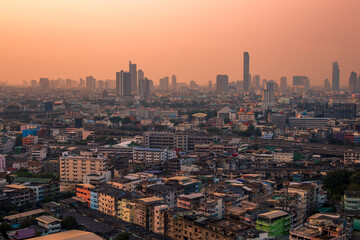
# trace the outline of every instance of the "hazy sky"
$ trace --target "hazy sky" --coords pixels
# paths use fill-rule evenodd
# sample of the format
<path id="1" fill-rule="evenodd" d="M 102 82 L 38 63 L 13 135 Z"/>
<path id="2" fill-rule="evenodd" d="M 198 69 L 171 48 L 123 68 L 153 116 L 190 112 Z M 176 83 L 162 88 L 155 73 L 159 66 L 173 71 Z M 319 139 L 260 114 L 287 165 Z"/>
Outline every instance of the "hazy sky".
<path id="1" fill-rule="evenodd" d="M 128 61 L 132 60 L 144 71 L 146 75 L 157 83 L 159 78 L 167 75 L 176 74 L 179 82 L 188 82 L 192 80 L 202 83 L 215 79 L 217 74 L 228 74 L 230 81 L 242 80 L 243 68 L 243 51 L 250 52 L 250 74 L 260 74 L 262 78 L 279 80 L 280 76 L 308 75 L 313 85 L 322 85 L 325 78 L 331 79 L 332 61 L 339 61 L 341 72 L 341 85 L 347 85 L 351 70 L 360 73 L 360 0 L 0 0 L 0 81 L 7 81 L 13 83 L 44 77 L 55 78 L 59 77 L 78 79 L 92 74 L 96 79 L 115 79 L 115 71 L 128 70 Z"/>

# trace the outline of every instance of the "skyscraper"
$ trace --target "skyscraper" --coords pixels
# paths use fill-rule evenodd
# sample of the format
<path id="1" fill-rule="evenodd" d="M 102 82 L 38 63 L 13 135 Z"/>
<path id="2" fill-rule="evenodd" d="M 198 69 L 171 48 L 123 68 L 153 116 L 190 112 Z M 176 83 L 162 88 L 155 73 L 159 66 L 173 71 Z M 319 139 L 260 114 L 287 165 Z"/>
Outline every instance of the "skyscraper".
<path id="1" fill-rule="evenodd" d="M 326 91 L 330 91 L 331 89 L 330 83 L 328 79 L 325 79 L 324 82 L 324 88 Z"/>
<path id="2" fill-rule="evenodd" d="M 254 75 L 253 78 L 253 85 L 252 83 L 253 87 L 257 90 L 259 90 L 261 86 L 260 83 L 260 75 Z"/>
<path id="3" fill-rule="evenodd" d="M 340 80 L 339 73 L 340 75 L 340 71 L 339 67 L 338 62 L 333 62 L 332 71 L 332 90 L 335 91 L 339 91 Z"/>
<path id="4" fill-rule="evenodd" d="M 138 71 L 138 80 L 143 80 L 146 78 L 144 76 L 144 72 L 140 69 Z"/>
<path id="5" fill-rule="evenodd" d="M 160 83 L 159 86 L 161 90 L 167 91 L 169 88 L 169 77 L 165 76 L 165 77 L 160 79 Z"/>
<path id="6" fill-rule="evenodd" d="M 351 72 L 349 80 L 349 91 L 353 93 L 358 92 L 358 84 L 357 73 L 355 72 Z"/>
<path id="7" fill-rule="evenodd" d="M 287 87 L 287 77 L 281 77 L 280 80 L 280 90 L 282 91 L 286 91 Z"/>
<path id="8" fill-rule="evenodd" d="M 123 70 L 120 72 L 116 72 L 116 95 L 119 96 L 131 96 L 132 92 L 131 83 L 132 85 L 131 78 L 131 73 L 129 72 L 124 72 Z"/>
<path id="9" fill-rule="evenodd" d="M 176 90 L 177 82 L 176 75 L 172 75 L 172 85 L 171 86 L 173 90 Z"/>
<path id="10" fill-rule="evenodd" d="M 250 80 L 251 82 L 249 71 L 249 54 L 248 52 L 244 52 L 244 61 L 243 78 L 243 82 L 244 86 L 243 90 L 245 91 L 249 91 L 250 87 Z"/>
<path id="11" fill-rule="evenodd" d="M 275 105 L 275 82 L 271 80 L 266 83 L 266 88 L 263 93 L 263 107 L 265 108 L 269 108 Z"/>
<path id="12" fill-rule="evenodd" d="M 226 92 L 228 89 L 228 76 L 226 75 L 217 75 L 216 80 L 216 88 L 218 92 Z"/>
<path id="13" fill-rule="evenodd" d="M 208 80 L 208 86 L 209 90 L 212 90 L 213 86 L 211 79 L 209 82 Z"/>
<path id="14" fill-rule="evenodd" d="M 144 79 L 139 79 L 138 83 L 139 95 L 140 97 L 144 98 L 148 96 L 150 91 L 150 81 L 146 78 Z"/>
<path id="15" fill-rule="evenodd" d="M 96 79 L 91 76 L 87 76 L 86 79 L 86 89 L 90 91 L 93 91 L 95 89 L 96 83 Z"/>
<path id="16" fill-rule="evenodd" d="M 136 64 L 132 64 L 130 60 L 129 62 L 129 71 L 131 75 L 131 93 L 133 94 L 137 94 L 137 66 Z"/>
<path id="17" fill-rule="evenodd" d="M 40 86 L 42 91 L 45 91 L 49 89 L 49 79 L 47 78 L 40 78 Z"/>
<path id="18" fill-rule="evenodd" d="M 310 81 L 307 76 L 293 76 L 293 86 L 302 86 L 307 90 L 309 89 L 310 85 Z"/>
<path id="19" fill-rule="evenodd" d="M 37 83 L 36 80 L 31 80 L 31 87 L 36 87 Z"/>

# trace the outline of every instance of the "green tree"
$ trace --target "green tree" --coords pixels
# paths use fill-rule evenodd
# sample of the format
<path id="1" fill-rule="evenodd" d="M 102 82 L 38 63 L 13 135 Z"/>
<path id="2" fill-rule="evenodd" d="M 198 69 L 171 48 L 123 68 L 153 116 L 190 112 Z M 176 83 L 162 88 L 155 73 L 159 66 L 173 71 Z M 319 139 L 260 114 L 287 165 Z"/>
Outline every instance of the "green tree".
<path id="1" fill-rule="evenodd" d="M 69 230 L 74 229 L 76 229 L 78 224 L 77 223 L 76 219 L 72 216 L 67 216 L 61 223 L 62 228 Z"/>
<path id="2" fill-rule="evenodd" d="M 123 124 L 127 124 L 132 123 L 132 121 L 129 117 L 125 117 L 122 121 Z"/>
<path id="3" fill-rule="evenodd" d="M 27 218 L 22 221 L 20 225 L 21 228 L 26 228 L 34 224 L 36 219 L 34 218 L 36 217 L 31 217 L 33 218 Z"/>
<path id="4" fill-rule="evenodd" d="M 343 192 L 347 187 L 350 183 L 350 173 L 345 169 L 341 169 L 343 170 L 334 171 L 329 173 L 323 178 L 323 182 L 325 187 L 328 191 L 330 193 L 329 195 L 335 198 L 340 198 L 343 193 Z"/>
<path id="5" fill-rule="evenodd" d="M 0 231 L 5 238 L 7 236 L 6 232 L 11 231 L 12 229 L 11 225 L 5 222 L 4 222 L 0 224 Z"/>
<path id="6" fill-rule="evenodd" d="M 357 171 L 353 173 L 350 178 L 351 183 L 354 184 L 360 185 L 360 172 L 358 171 Z"/>
<path id="7" fill-rule="evenodd" d="M 119 234 L 115 239 L 116 240 L 130 240 L 130 236 L 129 232 L 123 232 Z"/>

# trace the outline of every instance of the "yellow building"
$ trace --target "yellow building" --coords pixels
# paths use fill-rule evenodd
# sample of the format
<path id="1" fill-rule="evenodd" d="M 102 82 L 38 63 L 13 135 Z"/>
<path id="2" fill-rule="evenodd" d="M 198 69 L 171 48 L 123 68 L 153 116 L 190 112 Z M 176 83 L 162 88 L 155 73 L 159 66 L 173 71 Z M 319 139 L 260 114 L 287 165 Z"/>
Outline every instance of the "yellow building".
<path id="1" fill-rule="evenodd" d="M 108 161 L 107 157 L 101 155 L 97 155 L 87 154 L 83 153 L 82 155 L 78 156 L 66 155 L 68 156 L 62 156 L 59 158 L 60 172 L 60 180 L 64 182 L 83 182 L 83 176 L 91 174 L 104 175 L 108 168 Z"/>

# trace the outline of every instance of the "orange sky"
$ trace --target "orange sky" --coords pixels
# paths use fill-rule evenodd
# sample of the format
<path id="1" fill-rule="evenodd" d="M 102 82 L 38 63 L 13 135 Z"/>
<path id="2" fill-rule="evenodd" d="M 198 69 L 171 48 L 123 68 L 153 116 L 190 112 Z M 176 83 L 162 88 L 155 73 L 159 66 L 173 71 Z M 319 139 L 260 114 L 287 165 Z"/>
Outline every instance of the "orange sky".
<path id="1" fill-rule="evenodd" d="M 279 80 L 280 76 L 308 75 L 313 85 L 322 85 L 325 78 L 331 79 L 332 61 L 339 61 L 341 72 L 341 85 L 347 85 L 351 70 L 360 73 L 360 0 L 0 0 L 0 81 L 7 81 L 11 83 L 20 83 L 24 80 L 38 79 L 42 77 L 55 78 L 59 77 L 77 79 L 91 74 L 98 79 L 115 79 L 115 72 L 128 68 L 128 61 L 132 59 L 156 84 L 161 76 L 176 74 L 179 82 L 188 82 L 194 80 L 202 84 L 210 80 L 215 81 L 216 74 L 228 74 L 231 81 L 242 80 L 243 51 L 248 51 L 250 55 L 250 74 L 260 74 L 262 78 Z"/>

